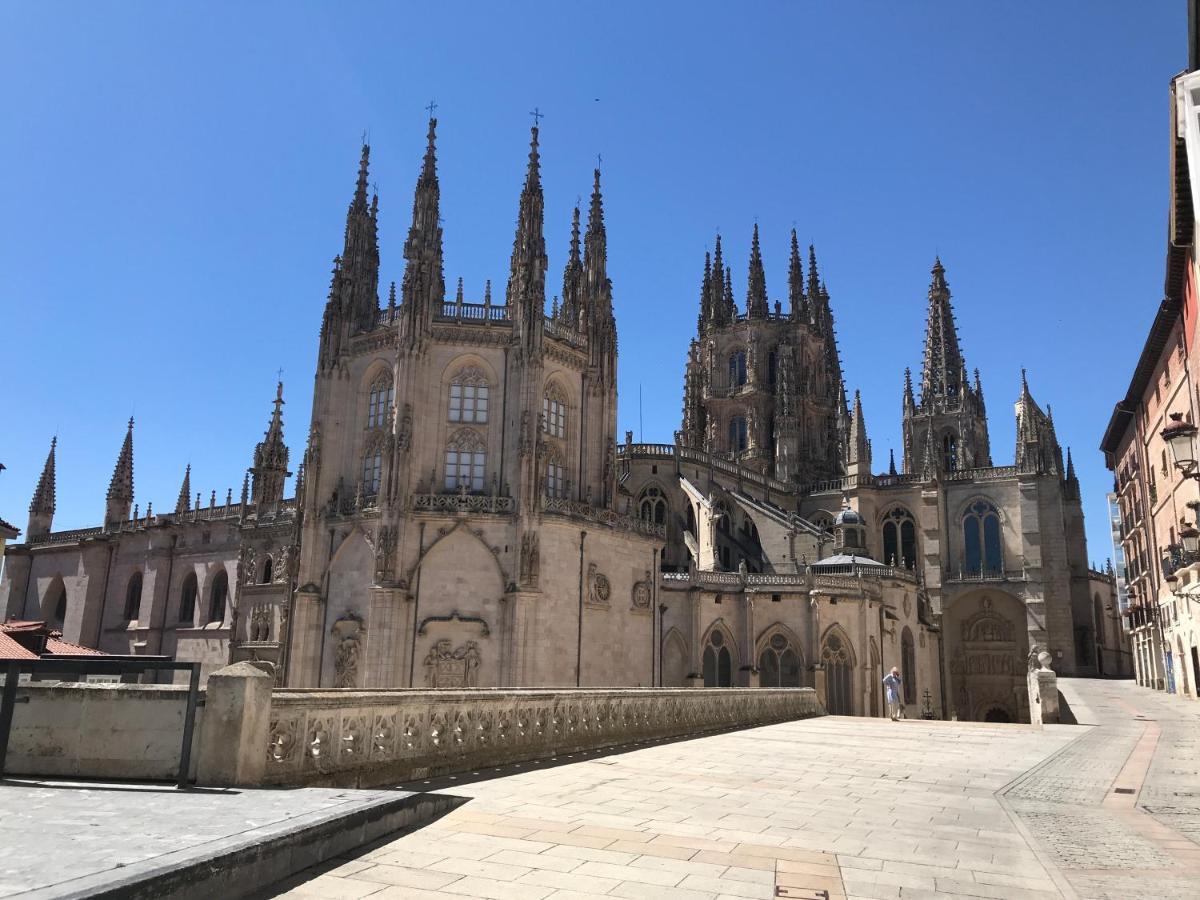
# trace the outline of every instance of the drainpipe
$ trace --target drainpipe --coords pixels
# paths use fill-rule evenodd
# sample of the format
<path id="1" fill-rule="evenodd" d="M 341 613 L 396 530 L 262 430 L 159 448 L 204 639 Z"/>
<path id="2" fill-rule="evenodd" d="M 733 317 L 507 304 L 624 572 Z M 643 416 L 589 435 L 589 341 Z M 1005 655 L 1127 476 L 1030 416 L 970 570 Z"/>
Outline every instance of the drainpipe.
<path id="1" fill-rule="evenodd" d="M 587 533 L 584 529 L 580 532 L 579 555 L 578 606 L 577 649 L 576 674 L 576 687 L 581 687 L 581 682 L 582 639 L 583 631 L 584 598 L 584 546 Z"/>
<path id="2" fill-rule="evenodd" d="M 651 593 L 650 601 L 651 623 L 650 645 L 651 655 L 651 669 L 649 682 L 651 687 L 656 685 L 656 674 L 659 667 L 659 662 L 655 638 L 656 632 L 655 627 L 657 569 L 659 548 L 655 547 L 652 551 L 652 565 L 649 589 Z"/>
<path id="3" fill-rule="evenodd" d="M 419 594 L 424 546 L 424 540 L 425 522 L 421 521 L 419 525 L 419 536 L 418 559 L 413 588 L 413 616 L 411 629 L 409 688 L 414 687 L 415 667 L 415 652 L 417 637 L 419 602 Z"/>
<path id="4" fill-rule="evenodd" d="M 100 650 L 100 645 L 104 621 L 104 617 L 109 589 L 109 581 L 111 573 L 111 566 L 116 546 L 110 543 L 106 567 L 99 618 L 94 645 L 95 649 Z"/>
<path id="5" fill-rule="evenodd" d="M 332 562 L 333 546 L 336 531 L 331 527 L 329 534 L 329 543 L 323 593 L 324 599 L 324 606 L 318 657 L 317 664 L 317 677 L 315 687 L 319 688 L 323 671 L 323 664 L 326 639 L 326 631 L 328 624 L 328 617 L 330 605 L 329 589 L 331 581 L 330 567 Z"/>

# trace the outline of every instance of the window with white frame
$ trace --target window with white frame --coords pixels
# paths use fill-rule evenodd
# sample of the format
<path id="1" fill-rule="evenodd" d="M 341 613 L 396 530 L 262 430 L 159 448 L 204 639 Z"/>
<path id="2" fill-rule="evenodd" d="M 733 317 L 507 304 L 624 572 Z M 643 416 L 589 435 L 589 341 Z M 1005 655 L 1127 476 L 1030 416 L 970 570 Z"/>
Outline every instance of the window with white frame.
<path id="1" fill-rule="evenodd" d="M 475 367 L 469 367 L 460 371 L 453 379 L 450 386 L 449 409 L 449 422 L 474 423 L 479 424 L 488 422 L 489 386 L 487 378 L 481 370 Z"/>
<path id="2" fill-rule="evenodd" d="M 444 486 L 447 491 L 455 491 L 463 488 L 472 492 L 483 491 L 486 456 L 486 449 L 482 437 L 472 429 L 462 428 L 455 432 L 448 443 L 445 454 L 445 471 Z"/>

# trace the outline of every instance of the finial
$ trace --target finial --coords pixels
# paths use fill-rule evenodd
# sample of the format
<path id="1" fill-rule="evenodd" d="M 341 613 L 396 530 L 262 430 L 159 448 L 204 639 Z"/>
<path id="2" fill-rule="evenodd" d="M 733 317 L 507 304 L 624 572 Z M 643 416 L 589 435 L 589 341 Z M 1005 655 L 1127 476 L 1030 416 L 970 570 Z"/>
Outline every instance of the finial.
<path id="1" fill-rule="evenodd" d="M 464 299 L 463 278 L 460 276 L 457 280 L 456 304 L 460 306 L 462 305 Z"/>
<path id="2" fill-rule="evenodd" d="M 490 306 L 492 302 L 491 289 L 491 282 L 488 278 L 485 283 L 484 302 L 485 305 Z"/>

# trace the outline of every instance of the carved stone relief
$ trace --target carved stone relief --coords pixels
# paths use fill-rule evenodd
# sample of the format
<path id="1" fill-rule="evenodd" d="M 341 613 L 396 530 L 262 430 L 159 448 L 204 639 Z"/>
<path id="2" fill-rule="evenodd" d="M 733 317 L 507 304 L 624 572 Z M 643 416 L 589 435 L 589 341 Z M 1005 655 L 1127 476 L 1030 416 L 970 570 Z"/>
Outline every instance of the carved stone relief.
<path id="1" fill-rule="evenodd" d="M 588 589 L 587 594 L 587 601 L 589 605 L 601 607 L 608 607 L 611 599 L 611 586 L 608 577 L 598 571 L 596 563 L 589 563 L 588 567 L 587 578 Z"/>
<path id="2" fill-rule="evenodd" d="M 334 642 L 334 687 L 345 688 L 358 687 L 361 646 L 362 621 L 358 617 L 351 615 L 342 618 L 335 622 L 332 631 Z"/>
<path id="3" fill-rule="evenodd" d="M 431 648 L 424 661 L 426 672 L 426 684 L 435 689 L 476 687 L 481 657 L 478 645 L 475 641 L 468 641 L 455 649 L 450 639 L 440 639 Z"/>

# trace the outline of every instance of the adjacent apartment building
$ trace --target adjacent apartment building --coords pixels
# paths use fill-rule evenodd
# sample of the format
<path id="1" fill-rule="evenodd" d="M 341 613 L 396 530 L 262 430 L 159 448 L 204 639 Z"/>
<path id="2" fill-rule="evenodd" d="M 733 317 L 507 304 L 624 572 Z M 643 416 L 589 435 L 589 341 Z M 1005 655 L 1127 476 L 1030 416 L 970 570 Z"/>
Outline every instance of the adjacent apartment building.
<path id="1" fill-rule="evenodd" d="M 1194 538 L 1200 495 L 1194 452 L 1175 453 L 1163 432 L 1196 423 L 1200 409 L 1200 387 L 1191 358 L 1195 350 L 1197 311 L 1194 196 L 1200 164 L 1200 73 L 1191 69 L 1172 80 L 1170 93 L 1171 169 L 1164 293 L 1124 398 L 1116 404 L 1101 444 L 1109 468 L 1114 474 L 1114 532 L 1124 558 L 1127 599 L 1124 622 L 1131 633 L 1136 678 L 1139 684 L 1196 699 L 1200 665 L 1200 573 Z"/>

